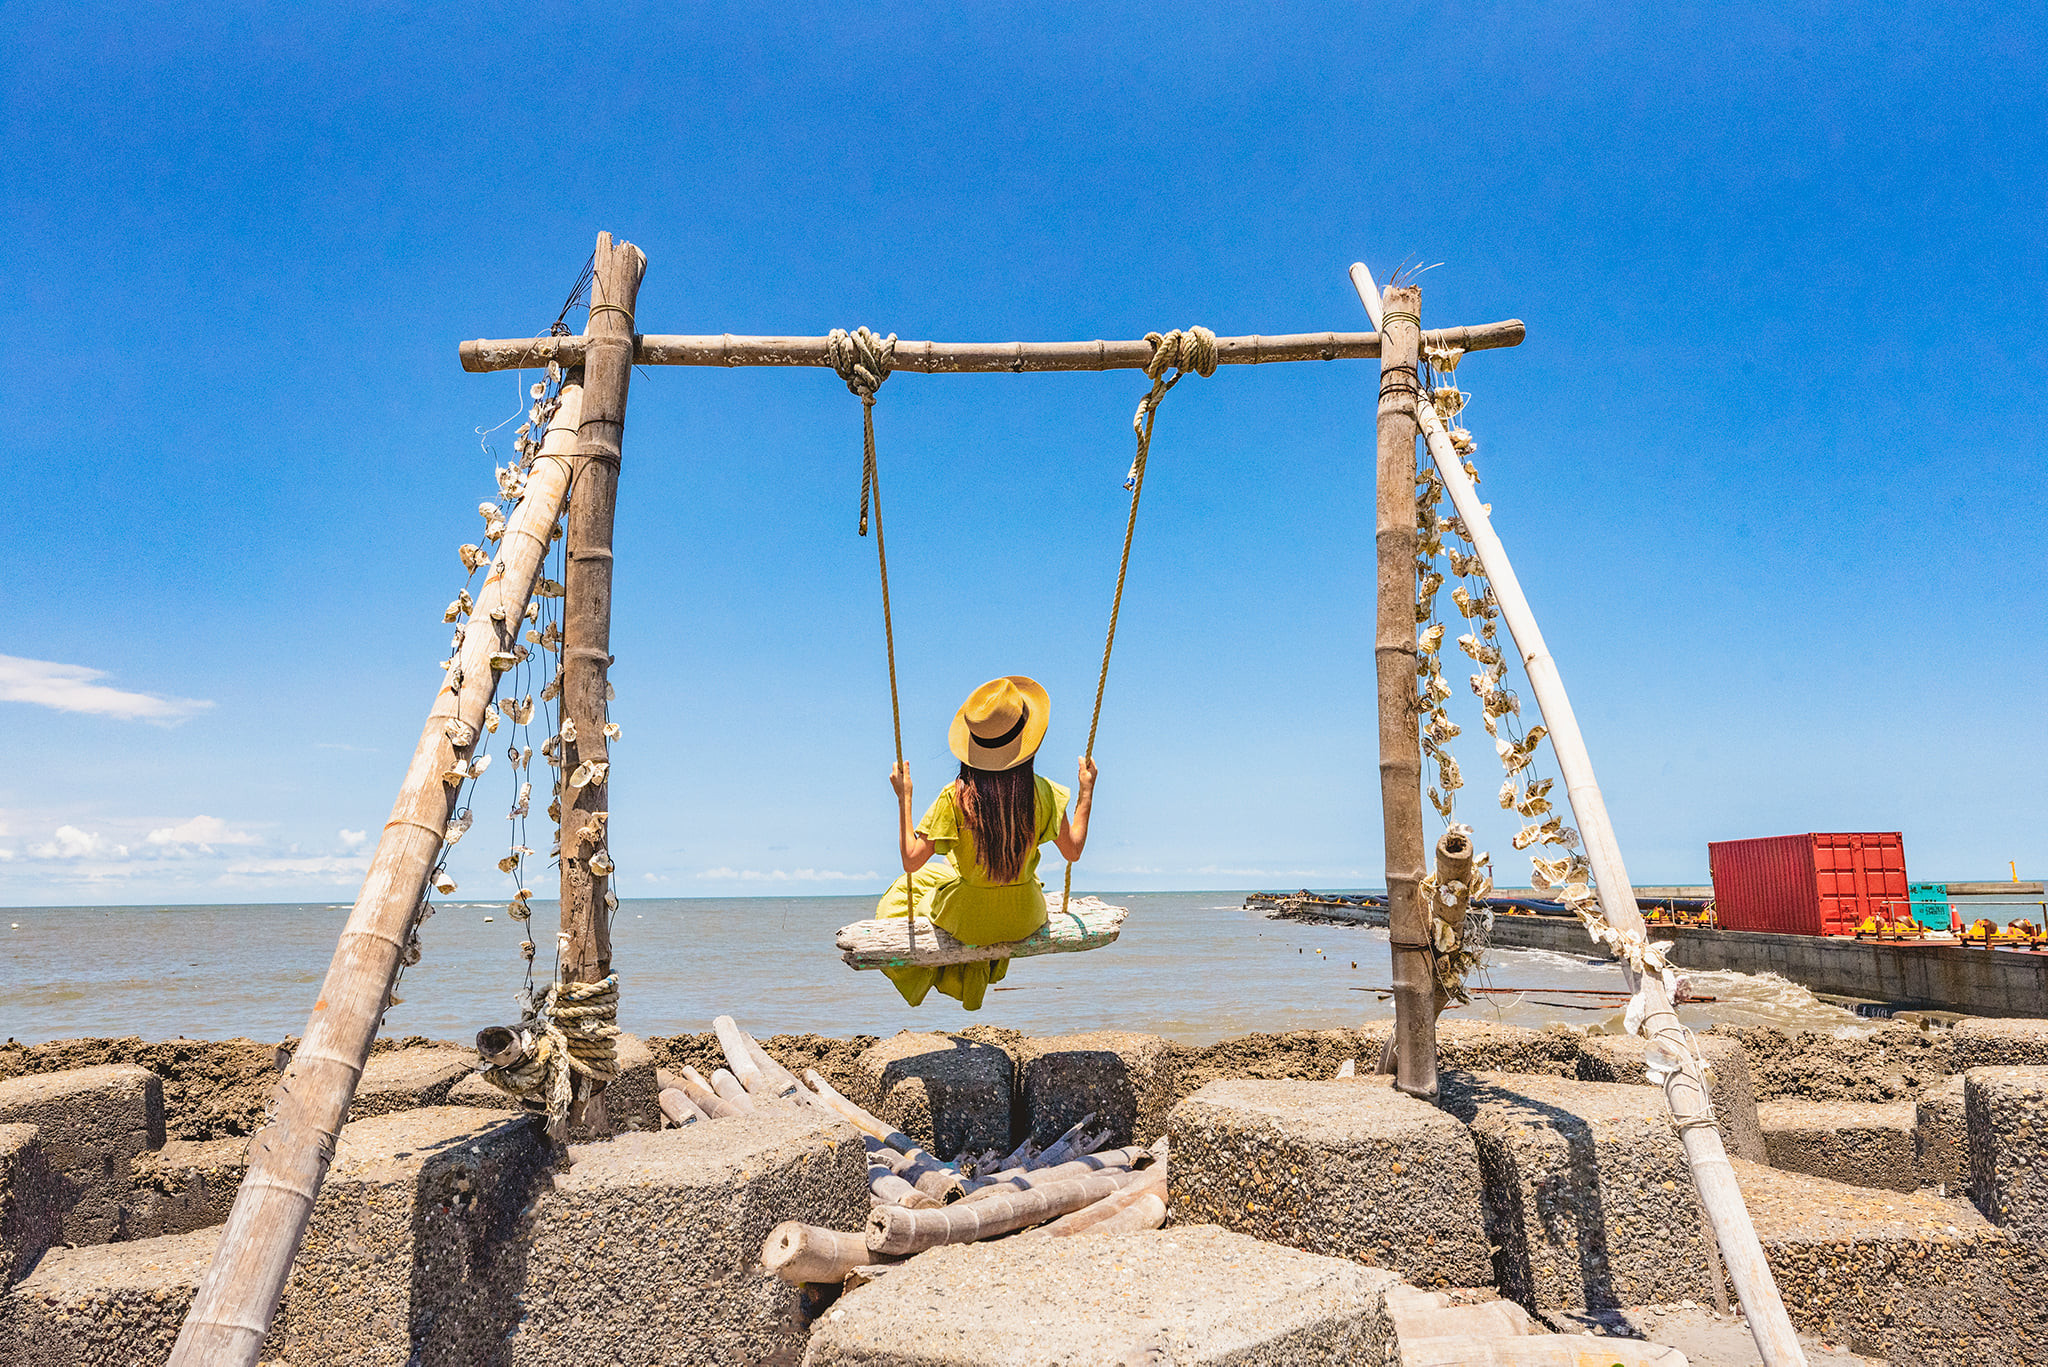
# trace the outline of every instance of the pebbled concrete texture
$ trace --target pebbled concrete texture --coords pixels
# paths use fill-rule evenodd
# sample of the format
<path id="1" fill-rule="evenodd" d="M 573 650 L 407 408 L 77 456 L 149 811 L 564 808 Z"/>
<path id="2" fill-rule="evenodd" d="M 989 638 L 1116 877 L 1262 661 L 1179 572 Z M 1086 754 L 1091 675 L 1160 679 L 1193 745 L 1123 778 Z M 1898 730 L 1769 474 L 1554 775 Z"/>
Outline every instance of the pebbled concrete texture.
<path id="1" fill-rule="evenodd" d="M 1915 1103 L 1914 1148 L 1921 1184 L 1935 1188 L 1938 1194 L 1952 1197 L 1967 1196 L 1970 1188 L 1970 1152 L 1963 1077 L 1957 1076 L 1922 1094 Z"/>
<path id="2" fill-rule="evenodd" d="M 1684 1367 L 1759 1367 L 1761 1359 L 1746 1320 L 1738 1313 L 1724 1313 L 1689 1302 L 1601 1311 L 1547 1311 L 1543 1319 L 1562 1332 L 1606 1337 L 1610 1358 L 1588 1358 L 1604 1367 L 1632 1347 L 1631 1340 L 1667 1345 L 1684 1355 Z M 1798 1337 L 1810 1367 L 1887 1367 L 1883 1362 L 1855 1353 L 1820 1336 L 1800 1332 Z"/>
<path id="3" fill-rule="evenodd" d="M 1701 1034 L 1695 1038 L 1708 1070 L 1708 1090 L 1729 1154 L 1758 1162 L 1769 1161 L 1746 1051 L 1738 1039 Z M 1587 1081 L 1649 1085 L 1645 1061 L 1647 1040 L 1635 1035 L 1588 1035 L 1582 1039 L 1578 1076 Z"/>
<path id="4" fill-rule="evenodd" d="M 469 1075 L 457 1081 L 447 1092 L 444 1104 L 466 1107 L 514 1112 L 521 1110 L 519 1102 L 509 1094 L 485 1081 L 479 1072 L 472 1071 Z"/>
<path id="5" fill-rule="evenodd" d="M 1210 1083 L 1174 1109 L 1167 1125 L 1172 1149 L 1168 1210 L 1174 1224 L 1209 1224 L 1301 1250 L 1391 1268 L 1419 1286 L 1471 1286 L 1492 1280 L 1492 1266 L 1484 1228 L 1481 1177 L 1473 1140 L 1463 1125 L 1428 1102 L 1397 1092 L 1388 1078 L 1376 1076 L 1332 1081 L 1222 1081 Z"/>
<path id="6" fill-rule="evenodd" d="M 1967 1017 L 1955 1022 L 1949 1033 L 1949 1067 L 1958 1074 L 1979 1066 L 2048 1066 L 2048 1019 Z"/>
<path id="7" fill-rule="evenodd" d="M 1489 1072 L 1537 1074 L 1574 1078 L 1579 1075 L 1584 1036 L 1562 1024 L 1533 1029 L 1484 1020 L 1461 1020 L 1448 1015 L 1437 1023 L 1439 1072 Z M 1369 1073 L 1377 1069 L 1379 1056 L 1392 1029 L 1391 1022 L 1377 1022 L 1358 1031 L 1366 1051 L 1358 1058 L 1358 1070 Z"/>
<path id="8" fill-rule="evenodd" d="M 538 1198 L 528 1216 L 519 1278 L 523 1309 L 501 1360 L 541 1367 L 649 1367 L 653 1364 L 793 1363 L 804 1349 L 795 1288 L 760 1271 L 760 1251 L 774 1225 L 792 1219 L 843 1230 L 860 1228 L 868 1212 L 865 1147 L 852 1127 L 807 1113 L 751 1115 L 569 1148 L 568 1166 Z"/>
<path id="9" fill-rule="evenodd" d="M 1964 1076 L 1972 1196 L 1980 1210 L 1995 1223 L 2039 1249 L 2048 1250 L 2048 1066 L 1972 1068 Z"/>
<path id="10" fill-rule="evenodd" d="M 44 1156 L 59 1181 L 63 1241 L 76 1245 L 100 1244 L 123 1238 L 122 1206 L 130 1187 L 132 1161 L 141 1153 L 161 1147 L 166 1140 L 161 1082 L 148 1070 L 131 1064 L 111 1064 L 18 1077 L 0 1083 L 0 1123 L 35 1124 Z"/>
<path id="11" fill-rule="evenodd" d="M 372 1055 L 356 1088 L 348 1113 L 350 1122 L 443 1103 L 451 1087 L 472 1070 L 475 1053 L 452 1047 L 440 1047 L 388 1051 Z"/>
<path id="12" fill-rule="evenodd" d="M 1530 1308 L 1606 1308 L 1684 1298 L 1703 1299 L 1711 1293 L 1704 1222 L 1682 1149 L 1660 1093 L 1653 1088 L 1530 1075 L 1445 1073 L 1439 1105 L 1471 1127 L 1483 1179 L 1487 1237 L 1497 1249 L 1494 1272 L 1501 1292 Z"/>
<path id="13" fill-rule="evenodd" d="M 615 1133 L 658 1130 L 662 1128 L 662 1117 L 659 1107 L 659 1085 L 656 1078 L 656 1059 L 652 1050 L 638 1037 L 623 1032 L 615 1041 L 619 1073 L 605 1090 L 604 1097 L 608 1117 Z"/>
<path id="14" fill-rule="evenodd" d="M 1923 1192 L 1883 1192 L 1733 1159 L 1733 1168 L 1788 1311 L 1798 1328 L 1902 1367 L 2009 1367 L 2042 1361 L 2041 1344 L 2048 1341 L 2048 1311 L 2039 1292 L 2048 1284 L 2048 1259 L 1991 1226 L 1968 1202 Z"/>
<path id="15" fill-rule="evenodd" d="M 1744 1044 L 1757 1101 L 1778 1099 L 1876 1101 L 1908 1100 L 1942 1083 L 1951 1071 L 1952 1032 L 1893 1023 L 1863 1035 L 1841 1036 L 1811 1031 L 1788 1032 L 1771 1026 L 1716 1025 L 1709 1036 L 1739 1039 Z"/>
<path id="16" fill-rule="evenodd" d="M 132 1166 L 132 1189 L 125 1206 L 123 1224 L 130 1238 L 189 1232 L 224 1223 L 247 1168 L 248 1139 L 236 1137 L 209 1141 L 169 1140 L 162 1149 L 137 1156 Z"/>
<path id="17" fill-rule="evenodd" d="M 91 1247 L 53 1249 L 0 1302 L 0 1367 L 159 1367 L 168 1358 L 185 1315 L 219 1242 L 220 1230 L 202 1230 Z M 265 1360 L 272 1361 L 286 1323 L 277 1318 L 264 1348 Z"/>
<path id="18" fill-rule="evenodd" d="M 61 1194 L 56 1174 L 52 1171 L 33 1124 L 0 1124 L 0 1290 L 26 1273 L 50 1246 L 61 1241 Z"/>
<path id="19" fill-rule="evenodd" d="M 1011 1054 L 1002 1048 L 956 1035 L 905 1032 L 873 1045 L 861 1055 L 855 1068 L 856 1090 L 848 1096 L 941 1158 L 949 1159 L 962 1152 L 1012 1148 L 1015 1072 Z"/>
<path id="20" fill-rule="evenodd" d="M 525 1255 L 519 1235 L 521 1218 L 546 1180 L 552 1155 L 541 1127 L 525 1118 L 459 1107 L 426 1107 L 352 1122 L 344 1126 L 283 1298 L 290 1322 L 283 1341 L 288 1362 L 353 1367 L 474 1367 L 508 1361 L 504 1338 L 519 1316 L 517 1296 Z"/>
<path id="21" fill-rule="evenodd" d="M 1109 1128 L 1108 1145 L 1149 1144 L 1166 1132 L 1168 1117 L 1179 1098 L 1178 1081 L 1185 1048 L 1154 1035 L 1104 1029 L 1048 1038 L 1025 1038 L 1014 1046 L 1023 1118 L 1019 1133 L 1027 1133 L 1035 1144 L 1045 1146 L 1092 1112 L 1096 1119 L 1090 1129 Z"/>
<path id="22" fill-rule="evenodd" d="M 1776 1101 L 1760 1103 L 1759 1114 L 1771 1166 L 1854 1185 L 1888 1190 L 1911 1191 L 1922 1185 L 1916 1143 L 1916 1102 Z"/>
<path id="23" fill-rule="evenodd" d="M 1383 1308 L 1384 1292 L 1396 1279 L 1387 1271 L 1280 1247 L 1210 1226 L 1185 1226 L 1156 1231 L 1059 1239 L 1012 1239 L 934 1249 L 843 1296 L 815 1325 L 803 1367 L 1136 1367 L 1140 1364 L 1260 1366 L 1323 1362 L 1385 1367 L 1392 1333 Z"/>

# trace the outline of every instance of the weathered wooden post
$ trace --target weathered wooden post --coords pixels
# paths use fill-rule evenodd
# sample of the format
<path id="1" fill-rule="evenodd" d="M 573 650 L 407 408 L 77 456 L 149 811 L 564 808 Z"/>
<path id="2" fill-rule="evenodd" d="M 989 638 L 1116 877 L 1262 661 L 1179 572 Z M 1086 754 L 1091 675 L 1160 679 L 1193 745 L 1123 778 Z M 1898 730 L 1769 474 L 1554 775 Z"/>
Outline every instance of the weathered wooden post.
<path id="1" fill-rule="evenodd" d="M 1381 384 L 1377 420 L 1376 508 L 1377 620 L 1375 642 L 1379 733 L 1378 744 L 1395 1015 L 1392 1054 L 1397 1087 L 1410 1094 L 1432 1097 L 1438 1092 L 1429 910 L 1422 903 L 1420 887 L 1427 855 L 1422 813 L 1419 717 L 1414 705 L 1417 685 L 1415 599 L 1417 536 L 1415 489 L 1420 332 L 1418 287 L 1408 286 L 1388 289 L 1380 329 Z"/>
<path id="2" fill-rule="evenodd" d="M 621 460 L 623 424 L 634 353 L 634 310 L 647 259 L 638 248 L 601 232 L 597 240 L 584 357 L 583 404 L 565 534 L 565 593 L 562 650 L 562 717 L 576 737 L 562 746 L 560 901 L 560 979 L 566 982 L 595 983 L 611 973 L 607 875 L 592 870 L 589 856 L 606 847 L 602 835 L 608 812 L 607 779 L 600 776 L 578 787 L 565 782 L 584 764 L 608 765 L 607 710 L 615 500 Z M 569 1125 L 590 1134 L 609 1132 L 600 1097 L 601 1086 L 578 1074 Z M 580 834 L 587 829 L 601 833 L 594 839 Z"/>

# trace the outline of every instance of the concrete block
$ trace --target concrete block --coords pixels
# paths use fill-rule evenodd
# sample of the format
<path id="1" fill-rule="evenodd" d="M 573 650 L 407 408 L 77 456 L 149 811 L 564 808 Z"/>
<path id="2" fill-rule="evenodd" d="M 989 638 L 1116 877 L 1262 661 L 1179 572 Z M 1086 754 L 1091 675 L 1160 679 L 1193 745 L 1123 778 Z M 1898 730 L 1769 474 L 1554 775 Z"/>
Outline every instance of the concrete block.
<path id="1" fill-rule="evenodd" d="M 525 1238 L 522 1315 L 509 1345 L 511 1363 L 544 1367 L 792 1362 L 802 1353 L 805 1331 L 797 1317 L 797 1290 L 759 1270 L 760 1250 L 776 1223 L 797 1220 L 844 1230 L 860 1228 L 869 1208 L 865 1148 L 853 1128 L 836 1122 L 820 1129 L 815 1113 L 737 1117 L 569 1148 L 570 1165 L 536 1203 Z"/>
<path id="2" fill-rule="evenodd" d="M 1860 1353 L 1915 1367 L 1955 1367 L 2039 1363 L 2048 1334 L 2048 1314 L 2039 1292 L 2048 1282 L 2048 1260 L 1990 1225 L 1968 1202 L 1921 1192 L 1878 1191 L 1734 1159 L 1733 1167 L 1779 1289 L 1796 1326 Z"/>
<path id="3" fill-rule="evenodd" d="M 140 1153 L 161 1147 L 166 1139 L 161 1083 L 150 1071 L 134 1065 L 114 1064 L 12 1078 L 0 1083 L 0 1122 L 35 1124 L 43 1153 L 59 1182 L 64 1242 L 79 1245 L 105 1243 L 121 1238 L 122 1204 L 130 1189 L 132 1160 Z"/>
<path id="4" fill-rule="evenodd" d="M 1970 1152 L 1963 1077 L 1958 1076 L 1922 1094 L 1915 1103 L 1915 1153 L 1921 1184 L 1934 1187 L 1938 1195 L 1954 1197 L 1966 1196 L 1970 1188 Z"/>
<path id="5" fill-rule="evenodd" d="M 356 1121 L 418 1108 L 443 1104 L 451 1087 L 473 1069 L 475 1053 L 453 1047 L 392 1049 L 372 1054 L 350 1104 L 348 1120 Z"/>
<path id="6" fill-rule="evenodd" d="M 964 1152 L 1012 1148 L 1014 1073 L 1012 1058 L 1004 1049 L 958 1036 L 904 1032 L 869 1048 L 860 1056 L 853 1099 L 943 1159 Z"/>
<path id="7" fill-rule="evenodd" d="M 290 1363 L 404 1367 L 460 1367 L 504 1361 L 503 1340 L 517 1319 L 522 1250 L 520 1219 L 545 1180 L 552 1156 L 541 1128 L 526 1118 L 458 1107 L 427 1107 L 351 1122 L 344 1127 L 284 1296 L 290 1319 L 284 1355 Z"/>
<path id="8" fill-rule="evenodd" d="M 2048 1019 L 1967 1017 L 1955 1022 L 1949 1033 L 1949 1065 L 1957 1074 L 1979 1066 L 2048 1066 Z"/>
<path id="9" fill-rule="evenodd" d="M 619 1073 L 606 1088 L 604 1098 L 608 1119 L 615 1133 L 662 1129 L 655 1054 L 643 1041 L 633 1035 L 621 1033 L 615 1042 Z"/>
<path id="10" fill-rule="evenodd" d="M 1729 1154 L 1764 1163 L 1768 1158 L 1746 1052 L 1741 1042 L 1731 1037 L 1704 1035 L 1695 1037 L 1708 1070 L 1708 1090 Z M 1649 1085 L 1645 1063 L 1646 1039 L 1633 1035 L 1590 1035 L 1582 1038 L 1578 1074 L 1581 1080 Z"/>
<path id="11" fill-rule="evenodd" d="M 217 1246 L 220 1231 L 211 1229 L 90 1247 L 53 1249 L 0 1302 L 0 1321 L 7 1329 L 0 1337 L 0 1367 L 159 1367 L 168 1358 L 184 1317 Z M 265 1343 L 265 1361 L 271 1360 L 286 1322 L 280 1315 Z"/>
<path id="12" fill-rule="evenodd" d="M 1768 1026 L 1715 1025 L 1711 1035 L 1738 1039 L 1744 1044 L 1756 1099 L 1883 1101 L 1909 1100 L 1941 1083 L 1950 1073 L 1951 1032 L 1893 1023 L 1864 1035 L 1842 1036 L 1812 1031 L 1789 1032 Z M 1838 943 L 1803 936 L 1831 954 Z"/>
<path id="13" fill-rule="evenodd" d="M 1048 1144 L 1091 1112 L 1096 1117 L 1091 1129 L 1109 1128 L 1109 1145 L 1149 1144 L 1166 1132 L 1167 1119 L 1179 1097 L 1177 1081 L 1185 1049 L 1157 1036 L 1106 1029 L 1050 1038 L 1025 1038 L 1015 1046 L 1023 1120 L 1018 1129 L 1039 1145 Z"/>
<path id="14" fill-rule="evenodd" d="M 1916 1149 L 1916 1103 L 1912 1101 L 1875 1102 L 1774 1100 L 1761 1103 L 1758 1110 L 1771 1166 L 1858 1186 L 1910 1192 L 1921 1185 L 1919 1158 Z"/>
<path id="15" fill-rule="evenodd" d="M 1472 1138 L 1463 1125 L 1428 1102 L 1399 1093 L 1384 1076 L 1328 1081 L 1224 1081 L 1211 1083 L 1174 1109 L 1167 1125 L 1171 1143 L 1169 1212 L 1176 1223 L 1209 1224 L 1306 1251 L 1391 1268 L 1419 1286 L 1469 1286 L 1492 1280 L 1480 1172 Z"/>
<path id="16" fill-rule="evenodd" d="M 519 1102 L 509 1094 L 486 1081 L 480 1072 L 472 1072 L 469 1076 L 457 1081 L 449 1090 L 445 1098 L 445 1105 L 516 1112 L 521 1110 Z"/>
<path id="17" fill-rule="evenodd" d="M 248 1139 L 238 1137 L 211 1141 L 169 1140 L 162 1149 L 139 1155 L 132 1165 L 133 1189 L 124 1209 L 123 1227 L 128 1237 L 137 1238 L 188 1232 L 225 1223 L 247 1166 Z"/>
<path id="18" fill-rule="evenodd" d="M 1339 1363 L 1384 1367 L 1391 1333 L 1381 1304 L 1392 1273 L 1265 1243 L 1209 1226 L 1183 1226 L 1145 1233 L 1052 1239 L 1012 1239 L 934 1249 L 843 1296 L 814 1327 L 803 1367 L 1050 1367 L 1054 1364 L 1161 1365 Z"/>
<path id="19" fill-rule="evenodd" d="M 45 1250 L 61 1240 L 61 1191 L 40 1144 L 37 1128 L 26 1124 L 0 1124 L 0 1290 L 25 1274 Z"/>
<path id="20" fill-rule="evenodd" d="M 1452 1015 L 1439 1020 L 1437 1027 L 1439 1069 L 1443 1071 L 1535 1074 L 1574 1078 L 1579 1075 L 1582 1036 L 1561 1024 L 1535 1029 L 1482 1020 L 1461 1020 Z M 1359 1071 L 1373 1071 L 1392 1028 L 1390 1020 L 1362 1028 L 1358 1033 L 1366 1050 L 1358 1059 Z"/>
<path id="21" fill-rule="evenodd" d="M 1710 1290 L 1704 1222 L 1680 1143 L 1661 1094 L 1653 1088 L 1529 1075 L 1448 1073 L 1443 1076 L 1441 1105 L 1471 1128 L 1484 1181 L 1488 1238 L 1498 1249 L 1495 1265 L 1499 1290 L 1530 1308 L 1610 1307 L 1708 1296 Z"/>
<path id="22" fill-rule="evenodd" d="M 1993 1222 L 2039 1248 L 2048 1248 L 2048 1067 L 1978 1067 L 1964 1074 L 1972 1195 L 1978 1208 Z"/>

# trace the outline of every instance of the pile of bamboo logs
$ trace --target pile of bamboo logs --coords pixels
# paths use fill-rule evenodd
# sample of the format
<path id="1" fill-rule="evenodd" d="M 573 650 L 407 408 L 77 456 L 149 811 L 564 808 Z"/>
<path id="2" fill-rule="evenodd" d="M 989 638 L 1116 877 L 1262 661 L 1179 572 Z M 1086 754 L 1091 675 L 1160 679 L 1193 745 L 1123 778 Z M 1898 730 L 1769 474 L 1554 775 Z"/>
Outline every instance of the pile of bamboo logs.
<path id="1" fill-rule="evenodd" d="M 1167 1217 L 1167 1142 L 1105 1150 L 1109 1129 L 1091 1130 L 1092 1113 L 1040 1151 L 1028 1139 L 1013 1150 L 941 1159 L 843 1095 L 813 1069 L 799 1081 L 728 1016 L 712 1022 L 728 1066 L 706 1076 L 686 1065 L 677 1073 L 660 1070 L 662 1113 L 679 1127 L 747 1114 L 807 1108 L 855 1127 L 867 1141 L 872 1212 L 863 1231 L 835 1231 L 792 1221 L 775 1227 L 762 1249 L 767 1272 L 813 1291 L 858 1285 L 925 1249 L 1022 1233 L 1029 1238 L 1158 1229 Z"/>

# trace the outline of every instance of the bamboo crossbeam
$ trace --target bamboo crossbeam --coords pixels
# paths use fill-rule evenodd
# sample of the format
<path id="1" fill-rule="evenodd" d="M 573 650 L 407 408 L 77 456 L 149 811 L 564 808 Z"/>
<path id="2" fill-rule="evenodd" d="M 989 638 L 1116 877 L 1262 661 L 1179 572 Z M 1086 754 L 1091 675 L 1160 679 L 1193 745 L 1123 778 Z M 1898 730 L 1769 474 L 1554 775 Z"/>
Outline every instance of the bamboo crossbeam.
<path id="1" fill-rule="evenodd" d="M 897 341 L 893 369 L 931 374 L 1145 369 L 1153 354 L 1149 342 L 1141 339 L 1120 341 L 1030 342 L 971 342 Z M 635 365 L 829 367 L 826 338 L 728 335 L 636 335 Z M 1222 337 L 1216 339 L 1218 364 L 1258 364 L 1315 360 L 1376 359 L 1381 354 L 1379 333 L 1319 333 Z M 552 360 L 567 368 L 582 365 L 588 339 L 581 336 L 545 336 L 536 338 L 465 341 L 458 348 L 463 369 L 471 373 L 543 368 Z M 1456 346 L 1468 352 L 1514 346 L 1525 340 L 1525 326 L 1519 319 L 1422 333 L 1423 346 Z"/>

